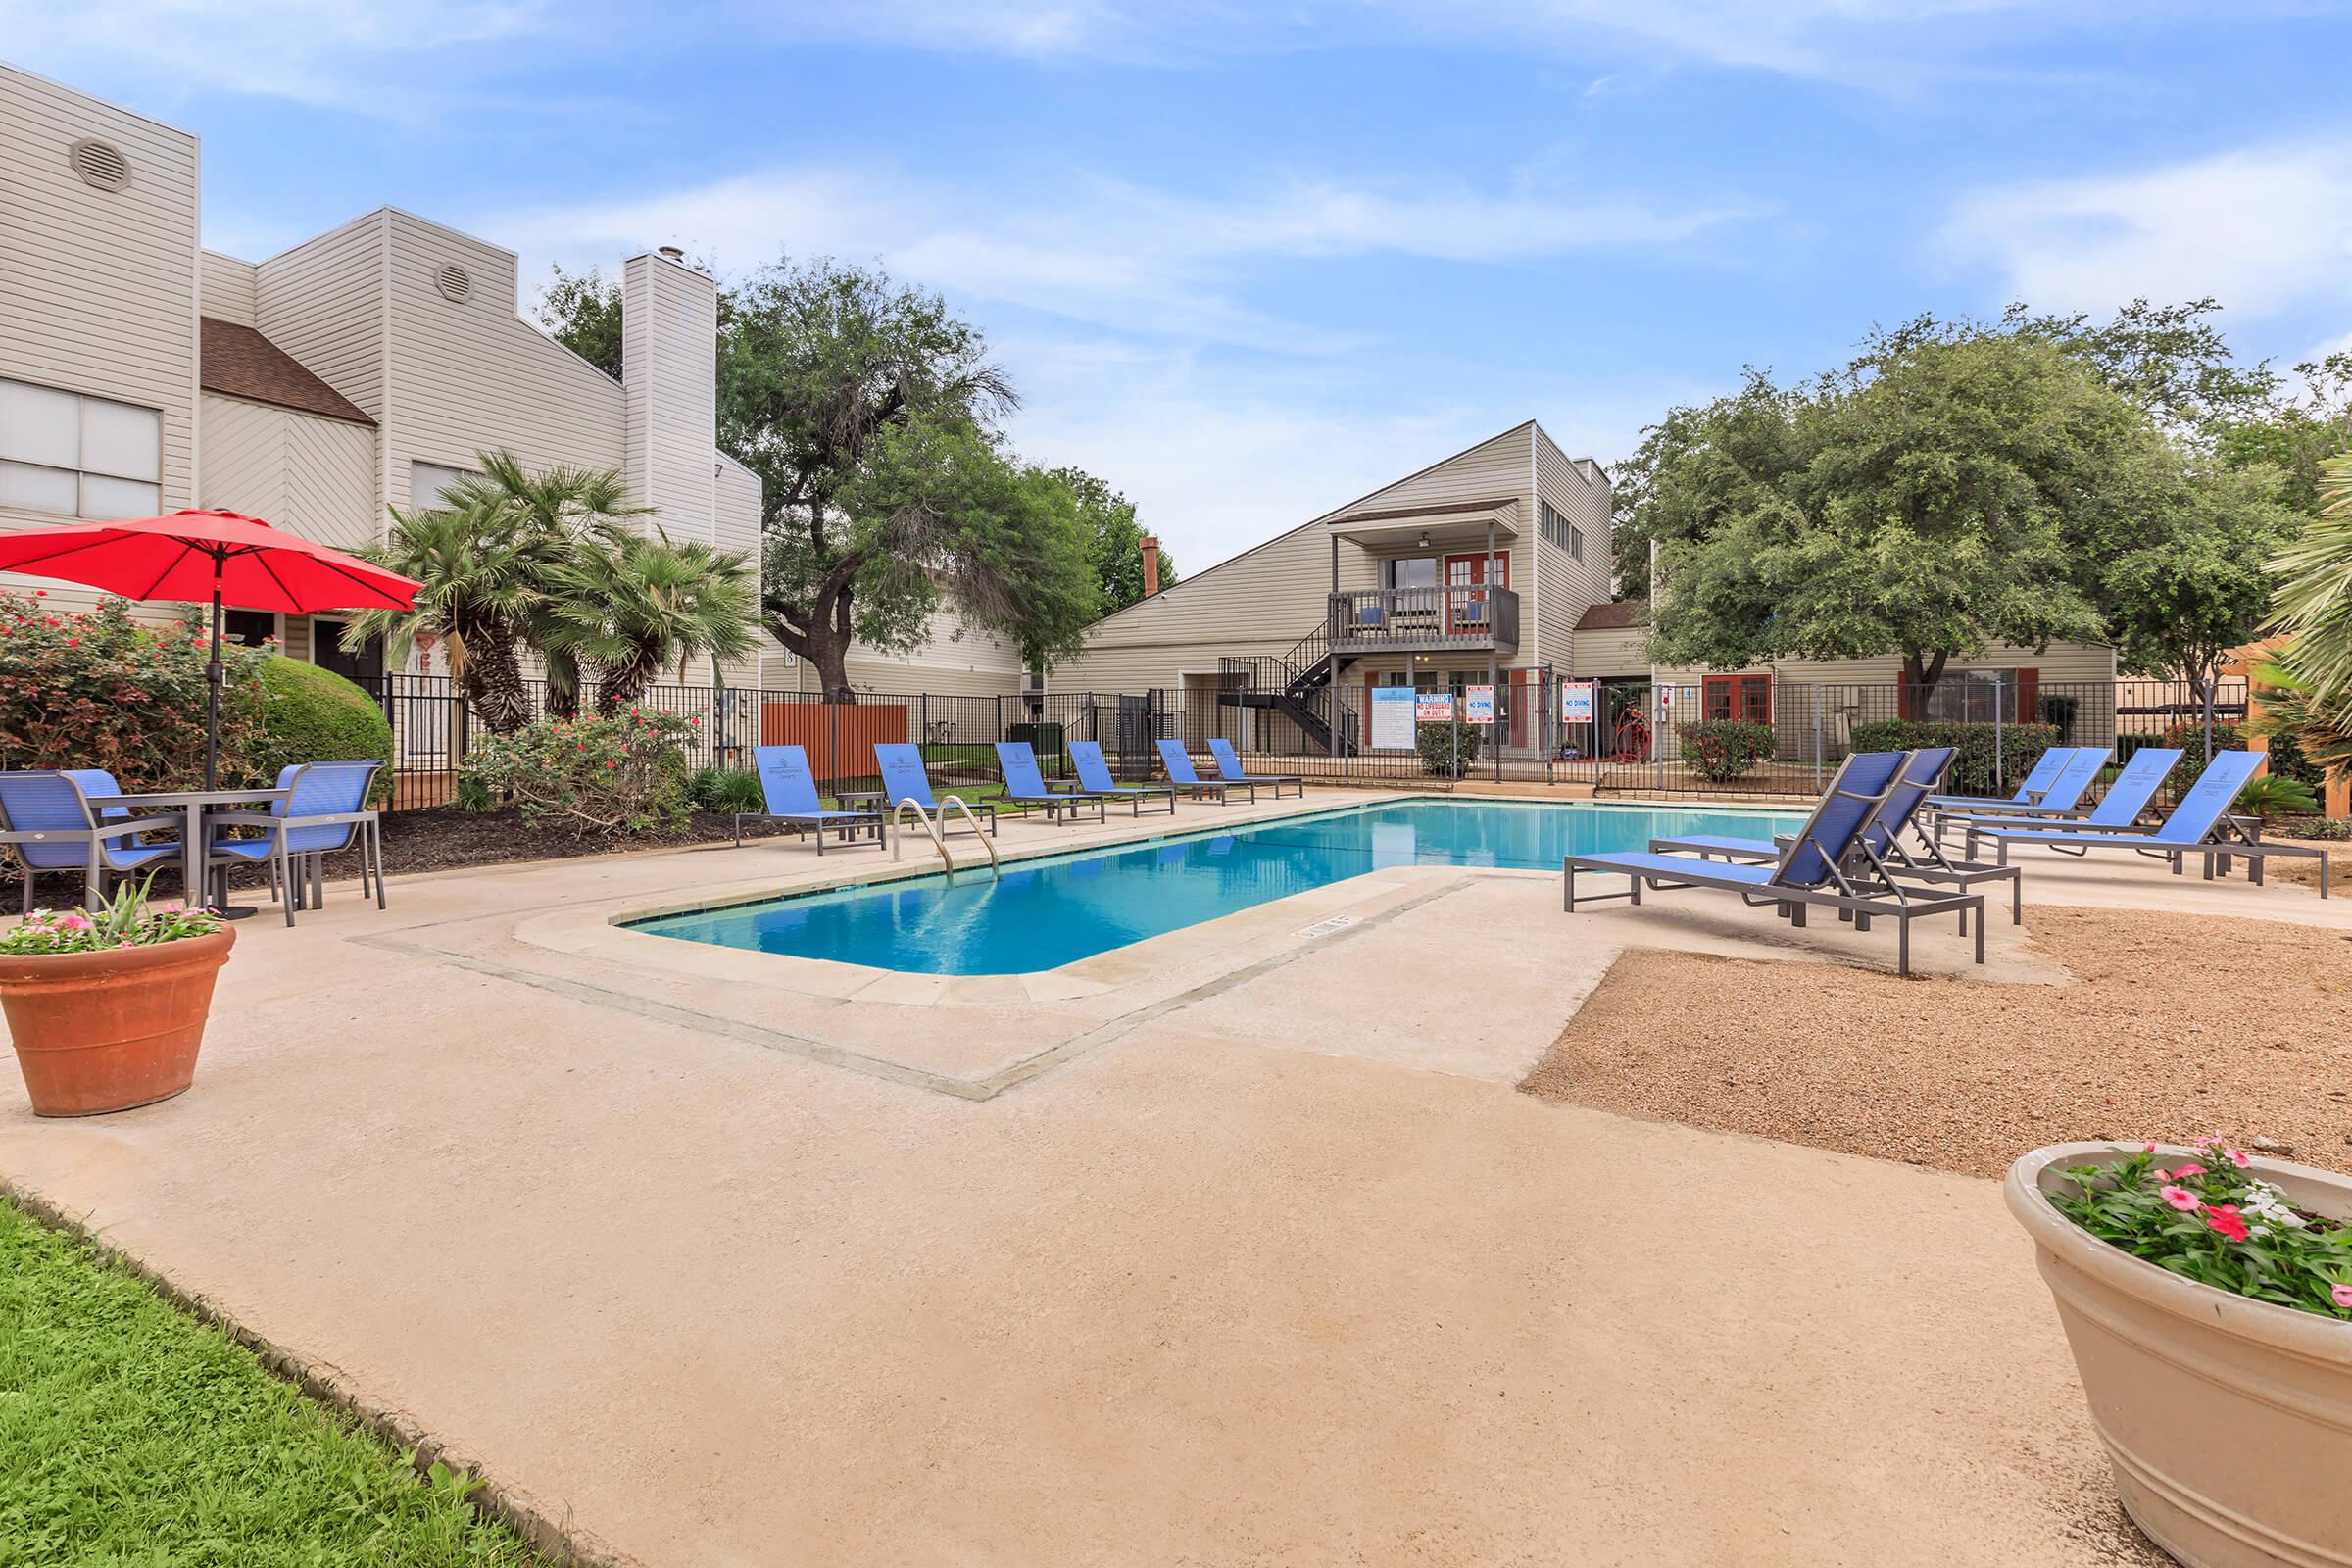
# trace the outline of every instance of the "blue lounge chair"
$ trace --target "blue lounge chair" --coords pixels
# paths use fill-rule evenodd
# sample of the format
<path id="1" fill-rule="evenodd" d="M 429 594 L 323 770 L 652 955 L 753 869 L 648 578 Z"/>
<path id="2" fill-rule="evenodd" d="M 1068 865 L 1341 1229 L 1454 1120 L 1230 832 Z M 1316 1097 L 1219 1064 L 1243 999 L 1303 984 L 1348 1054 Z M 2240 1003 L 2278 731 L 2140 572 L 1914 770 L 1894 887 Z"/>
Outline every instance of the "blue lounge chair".
<path id="1" fill-rule="evenodd" d="M 763 792 L 765 811 L 754 813 L 734 812 L 735 846 L 742 847 L 742 823 L 748 816 L 812 829 L 820 858 L 825 850 L 825 830 L 837 828 L 844 843 L 852 842 L 860 828 L 869 828 L 876 848 L 882 844 L 886 813 L 875 809 L 824 808 L 804 747 L 794 744 L 753 747 L 755 767 Z"/>
<path id="2" fill-rule="evenodd" d="M 1572 913 L 1580 905 L 1627 898 L 1639 907 L 1643 890 L 1701 888 L 1735 893 L 1750 907 L 1770 907 L 1802 928 L 1808 907 L 1833 907 L 1862 932 L 1875 917 L 1893 918 L 1898 926 L 1898 973 L 1909 974 L 1909 923 L 1921 917 L 1957 913 L 1965 934 L 1975 914 L 1976 962 L 1984 959 L 1983 895 L 1909 888 L 1885 874 L 1865 852 L 1858 864 L 1848 857 L 1912 760 L 1909 753 L 1860 753 L 1842 762 L 1808 819 L 1772 864 L 1719 862 L 1693 856 L 1658 852 L 1571 855 L 1564 858 L 1564 907 Z M 1578 872 L 1626 875 L 1628 892 L 1578 895 Z"/>
<path id="3" fill-rule="evenodd" d="M 2018 813 L 2035 815 L 2061 816 L 2079 813 L 2084 797 L 2108 764 L 2112 749 L 2083 747 L 2074 748 L 2048 788 L 2031 806 L 2013 802 L 1985 802 L 1967 808 L 1948 805 L 1930 808 L 1938 818 L 1948 814 L 1991 816 Z"/>
<path id="4" fill-rule="evenodd" d="M 2181 755 L 2178 749 L 2143 748 L 2136 750 L 2095 807 L 2085 815 L 2073 810 L 2023 808 L 1995 813 L 1950 813 L 1938 817 L 1936 830 L 1938 843 L 1954 826 L 1966 831 L 1974 827 L 2071 827 L 2109 832 L 2138 832 L 2142 812 Z"/>
<path id="5" fill-rule="evenodd" d="M 906 802 L 912 801 L 931 817 L 942 835 L 948 832 L 939 801 L 934 798 L 919 748 L 911 743 L 878 743 L 873 747 L 889 813 L 895 822 L 897 809 Z M 982 821 L 991 837 L 997 833 L 997 813 L 993 803 L 964 803 L 959 796 L 949 797 Z"/>
<path id="6" fill-rule="evenodd" d="M 1256 783 L 1248 780 L 1232 781 L 1221 778 L 1203 779 L 1196 772 L 1193 762 L 1182 742 L 1171 738 L 1163 738 L 1155 742 L 1171 786 L 1192 792 L 1196 797 L 1201 794 L 1213 794 L 1220 805 L 1226 804 L 1233 790 L 1246 790 L 1252 804 L 1256 797 Z"/>
<path id="7" fill-rule="evenodd" d="M 145 872 L 157 862 L 183 853 L 175 831 L 170 842 L 139 844 L 140 835 L 178 829 L 183 820 L 177 811 L 138 816 L 120 807 L 94 811 L 88 799 L 122 794 L 110 774 L 100 770 L 0 772 L 0 841 L 17 849 L 24 880 L 24 911 L 33 910 L 36 876 L 49 872 L 76 872 L 82 877 L 85 907 L 104 896 L 107 880 Z"/>
<path id="8" fill-rule="evenodd" d="M 1298 775 L 1250 775 L 1245 772 L 1230 742 L 1222 738 L 1211 738 L 1207 743 L 1214 759 L 1221 781 L 1230 784 L 1251 784 L 1271 787 L 1277 800 L 1282 799 L 1282 786 L 1289 785 L 1296 796 L 1303 797 L 1303 777 Z"/>
<path id="9" fill-rule="evenodd" d="M 1074 822 L 1083 807 L 1092 805 L 1100 821 L 1106 819 L 1106 799 L 1083 790 L 1055 791 L 1048 790 L 1032 745 L 1025 740 L 995 743 L 1005 792 L 1001 800 L 1020 807 L 1024 817 L 1032 807 L 1043 807 L 1052 822 L 1067 813 Z"/>
<path id="10" fill-rule="evenodd" d="M 1856 840 L 1856 852 L 1868 858 L 1882 877 L 1966 887 L 2006 880 L 2011 886 L 2013 925 L 2022 923 L 2022 873 L 2018 867 L 1958 862 L 1949 859 L 1917 822 L 1922 804 L 1948 771 L 1958 753 L 1953 747 L 1915 750 Z M 1652 852 L 1680 852 L 1756 862 L 1778 861 L 1787 847 L 1784 841 L 1701 834 L 1650 840 Z"/>
<path id="11" fill-rule="evenodd" d="M 281 894 L 286 922 L 291 927 L 297 908 L 318 906 L 323 898 L 323 857 L 355 847 L 361 848 L 362 896 L 366 896 L 371 872 L 378 909 L 385 907 L 379 814 L 365 804 L 372 781 L 384 764 L 373 760 L 294 764 L 281 769 L 275 787 L 288 793 L 266 811 L 209 812 L 207 827 L 263 827 L 263 836 L 248 839 L 214 836 L 207 849 L 210 866 L 270 863 L 273 901 Z"/>
<path id="12" fill-rule="evenodd" d="M 1107 800 L 1126 799 L 1130 801 L 1133 814 L 1139 816 L 1145 800 L 1164 800 L 1167 810 L 1173 815 L 1176 808 L 1176 791 L 1172 786 L 1158 785 L 1126 786 L 1118 784 L 1108 766 L 1099 741 L 1070 741 L 1068 746 L 1080 786 L 1087 791 Z"/>
<path id="13" fill-rule="evenodd" d="M 2265 754 L 2242 751 L 2217 752 L 2194 785 L 2162 822 L 2146 832 L 2094 831 L 2086 828 L 2005 828 L 1987 825 L 1971 826 L 1971 841 L 1985 839 L 1998 846 L 2000 861 L 2005 864 L 2011 846 L 2046 848 L 2061 854 L 2084 856 L 2093 850 L 2123 850 L 2170 861 L 2175 875 L 2183 874 L 2187 856 L 2200 857 L 2205 880 L 2229 873 L 2232 859 L 2243 856 L 2248 862 L 2250 880 L 2259 886 L 2264 880 L 2264 862 L 2268 857 L 2311 858 L 2320 861 L 2320 897 L 2328 897 L 2329 856 L 2325 849 L 2263 842 L 2229 813 L 2239 793 L 2267 760 Z"/>
<path id="14" fill-rule="evenodd" d="M 2003 805 L 2034 807 L 2047 793 L 2066 764 L 2082 748 L 2067 747 L 2049 747 L 2043 752 L 2011 798 L 1962 796 L 1937 794 L 1930 797 L 1926 805 L 1933 813 L 1948 808 L 1966 810 Z"/>

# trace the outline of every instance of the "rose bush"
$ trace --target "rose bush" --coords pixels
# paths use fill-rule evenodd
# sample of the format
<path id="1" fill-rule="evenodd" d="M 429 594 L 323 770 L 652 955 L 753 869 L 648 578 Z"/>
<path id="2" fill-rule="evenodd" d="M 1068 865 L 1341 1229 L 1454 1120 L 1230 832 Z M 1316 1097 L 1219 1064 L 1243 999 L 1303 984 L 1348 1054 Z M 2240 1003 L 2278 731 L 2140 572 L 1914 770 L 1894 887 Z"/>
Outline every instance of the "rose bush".
<path id="1" fill-rule="evenodd" d="M 459 783 L 460 802 L 477 808 L 511 803 L 529 822 L 568 826 L 579 833 L 638 834 L 683 825 L 688 810 L 690 775 L 683 749 L 698 738 L 701 719 L 654 710 L 635 709 L 613 716 L 539 720 L 510 735 L 479 737 L 462 766 Z"/>
<path id="2" fill-rule="evenodd" d="M 39 593 L 0 593 L 0 766 L 8 769 L 105 768 L 130 793 L 200 785 L 205 751 L 207 634 L 197 627 L 138 623 L 123 601 L 110 598 L 85 613 L 52 610 Z M 261 729 L 263 651 L 224 644 L 220 734 L 221 777 L 234 784 L 253 780 Z"/>
<path id="3" fill-rule="evenodd" d="M 1778 747 L 1778 733 L 1770 723 L 1725 719 L 1713 719 L 1681 724 L 1676 731 L 1682 760 L 1695 774 L 1708 781 L 1722 784 L 1751 772 L 1759 761 L 1772 758 Z"/>
<path id="4" fill-rule="evenodd" d="M 2188 1159 L 2167 1158 L 2153 1142 L 2117 1163 L 2073 1167 L 2066 1172 L 2076 1191 L 2048 1195 L 2053 1206 L 2091 1235 L 2184 1278 L 2247 1298 L 2352 1320 L 2352 1225 L 2295 1207 L 2278 1187 L 2249 1173 L 2249 1156 L 2214 1138 L 2204 1138 Z"/>

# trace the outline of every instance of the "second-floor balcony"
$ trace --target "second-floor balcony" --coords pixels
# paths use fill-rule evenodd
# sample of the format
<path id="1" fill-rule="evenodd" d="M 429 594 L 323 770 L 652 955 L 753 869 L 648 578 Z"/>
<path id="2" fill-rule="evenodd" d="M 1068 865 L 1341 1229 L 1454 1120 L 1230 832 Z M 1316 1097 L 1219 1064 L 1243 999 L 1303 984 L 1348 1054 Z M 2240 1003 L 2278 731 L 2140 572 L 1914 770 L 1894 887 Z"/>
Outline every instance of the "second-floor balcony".
<path id="1" fill-rule="evenodd" d="M 1519 598 L 1512 589 L 1483 584 L 1366 590 L 1329 595 L 1329 639 L 1334 651 L 1348 658 L 1383 653 L 1427 653 L 1516 649 L 1519 642 Z"/>

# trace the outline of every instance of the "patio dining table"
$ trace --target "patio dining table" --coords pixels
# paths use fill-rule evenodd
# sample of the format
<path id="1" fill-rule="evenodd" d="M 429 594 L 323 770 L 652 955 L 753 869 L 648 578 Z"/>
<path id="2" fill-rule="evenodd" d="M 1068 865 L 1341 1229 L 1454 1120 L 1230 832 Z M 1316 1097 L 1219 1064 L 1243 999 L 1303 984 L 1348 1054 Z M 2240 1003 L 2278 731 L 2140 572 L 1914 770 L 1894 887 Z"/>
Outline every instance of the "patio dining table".
<path id="1" fill-rule="evenodd" d="M 228 866 L 218 867 L 219 898 L 212 898 L 205 865 L 209 845 L 205 818 L 209 810 L 273 805 L 289 798 L 290 790 L 261 786 L 257 788 L 173 791 L 88 797 L 88 805 L 101 811 L 110 808 L 178 811 L 182 816 L 183 895 L 191 901 L 204 903 L 235 917 L 227 905 Z"/>

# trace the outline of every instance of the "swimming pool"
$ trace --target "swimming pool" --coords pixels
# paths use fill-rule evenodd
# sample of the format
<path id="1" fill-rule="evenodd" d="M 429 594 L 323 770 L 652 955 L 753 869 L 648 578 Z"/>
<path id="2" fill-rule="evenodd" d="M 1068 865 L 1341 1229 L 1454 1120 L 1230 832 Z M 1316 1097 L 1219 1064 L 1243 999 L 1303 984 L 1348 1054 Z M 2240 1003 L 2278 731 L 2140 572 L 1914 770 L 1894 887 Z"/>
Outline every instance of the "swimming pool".
<path id="1" fill-rule="evenodd" d="M 852 887 L 632 923 L 631 929 L 710 945 L 928 974 L 992 976 L 1049 969 L 1268 902 L 1382 868 L 1421 864 L 1558 870 L 1565 854 L 1645 849 L 1652 836 L 1709 833 L 1764 838 L 1801 826 L 1801 814 L 1653 807 L 1406 801 L 1280 819 L 1226 831 L 1197 832 L 1013 863 L 996 880 L 968 872 Z"/>

